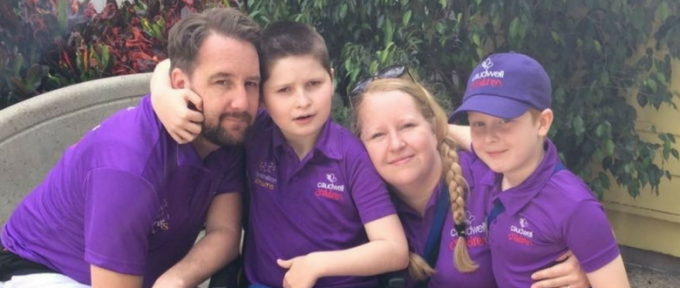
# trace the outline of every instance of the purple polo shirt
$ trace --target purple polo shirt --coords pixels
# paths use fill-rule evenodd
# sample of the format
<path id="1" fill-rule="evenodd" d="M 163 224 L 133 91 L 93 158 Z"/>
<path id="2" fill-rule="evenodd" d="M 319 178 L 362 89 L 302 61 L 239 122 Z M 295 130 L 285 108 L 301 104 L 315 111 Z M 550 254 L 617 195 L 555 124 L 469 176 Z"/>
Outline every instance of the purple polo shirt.
<path id="1" fill-rule="evenodd" d="M 247 168 L 250 197 L 250 207 L 245 248 L 245 269 L 249 282 L 274 287 L 281 287 L 286 270 L 277 265 L 276 259 L 289 259 L 318 251 L 330 251 L 348 249 L 369 242 L 363 225 L 396 212 L 385 185 L 374 168 L 361 142 L 348 131 L 329 120 L 323 127 L 318 140 L 311 152 L 300 160 L 285 140 L 280 130 L 266 113 L 260 113 L 254 126 L 255 131 L 247 141 Z M 325 277 L 317 280 L 315 287 L 376 287 L 377 283 L 375 277 Z"/>
<path id="2" fill-rule="evenodd" d="M 91 284 L 90 264 L 120 273 L 144 276 L 144 287 L 150 287 L 161 274 L 185 256 L 205 223 L 206 213 L 215 195 L 226 192 L 241 192 L 243 188 L 243 153 L 237 148 L 216 150 L 202 162 L 191 144 L 179 145 L 172 140 L 155 115 L 148 96 L 143 98 L 139 106 L 121 110 L 90 131 L 77 143 L 66 150 L 62 158 L 53 168 L 40 185 L 19 204 L 2 231 L 2 243 L 8 249 L 24 258 L 43 264 L 84 284 Z"/>
<path id="3" fill-rule="evenodd" d="M 453 252 L 459 238 L 454 226 L 451 209 L 449 209 L 442 229 L 439 253 L 435 269 L 437 273 L 432 276 L 429 284 L 429 288 L 460 287 L 493 288 L 497 287 L 492 271 L 491 260 L 491 254 L 484 223 L 486 216 L 486 205 L 489 195 L 484 186 L 479 187 L 474 185 L 475 178 L 485 174 L 489 169 L 483 162 L 468 152 L 459 151 L 460 164 L 463 170 L 463 175 L 470 186 L 470 192 L 466 197 L 467 248 L 471 258 L 479 267 L 476 271 L 469 273 L 461 273 L 454 266 Z M 421 216 L 404 202 L 395 197 L 395 204 L 406 233 L 411 251 L 419 255 L 423 256 L 430 229 L 435 216 L 436 202 L 441 192 L 441 182 L 433 193 L 427 205 L 424 217 Z M 414 280 L 408 279 L 408 287 L 412 287 L 416 284 Z"/>
<path id="4" fill-rule="evenodd" d="M 559 160 L 555 146 L 550 140 L 546 140 L 545 145 L 546 152 L 544 158 L 536 170 L 521 184 L 505 191 L 500 191 L 501 176 L 490 172 L 475 184 L 491 187 L 492 195 L 487 205 L 487 211 L 492 211 L 496 199 L 500 200 L 505 208 L 489 225 L 489 243 L 493 257 L 493 272 L 500 287 L 529 287 L 533 282 L 530 277 L 532 273 L 554 265 L 557 258 L 569 249 L 574 253 L 586 273 L 593 272 L 615 259 L 619 254 L 619 249 L 603 208 L 585 184 L 575 175 L 566 169 L 555 173 L 555 168 Z"/>

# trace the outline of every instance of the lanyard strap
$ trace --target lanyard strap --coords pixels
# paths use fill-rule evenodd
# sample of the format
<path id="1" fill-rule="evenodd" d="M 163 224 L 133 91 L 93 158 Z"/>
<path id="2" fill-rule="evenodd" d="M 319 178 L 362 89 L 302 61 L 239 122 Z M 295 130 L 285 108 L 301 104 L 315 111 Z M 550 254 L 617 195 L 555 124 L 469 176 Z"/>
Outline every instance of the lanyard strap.
<path id="1" fill-rule="evenodd" d="M 424 251 L 424 255 L 429 265 L 434 268 L 437 261 L 441 239 L 441 235 L 444 222 L 450 203 L 449 204 L 450 198 L 446 185 L 440 185 L 440 193 L 437 199 L 435 215 L 430 229 Z"/>
<path id="2" fill-rule="evenodd" d="M 501 199 L 498 199 L 494 200 L 494 205 L 489 215 L 488 216 L 486 221 L 487 233 L 488 234 L 490 230 L 490 224 L 497 218 L 499 214 L 503 213 L 505 210 L 505 208 L 503 204 L 500 200 Z M 553 172 L 551 176 L 558 172 L 566 169 L 566 168 L 561 162 L 557 162 Z"/>

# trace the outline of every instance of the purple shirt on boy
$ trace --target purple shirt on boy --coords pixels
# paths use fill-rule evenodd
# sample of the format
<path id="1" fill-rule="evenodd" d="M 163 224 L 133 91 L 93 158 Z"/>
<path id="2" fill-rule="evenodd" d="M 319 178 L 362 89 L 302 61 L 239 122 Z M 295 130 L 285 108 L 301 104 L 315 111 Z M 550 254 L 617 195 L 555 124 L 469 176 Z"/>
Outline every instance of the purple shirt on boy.
<path id="1" fill-rule="evenodd" d="M 124 274 L 144 276 L 144 287 L 150 287 L 161 274 L 185 256 L 192 246 L 205 221 L 206 213 L 214 197 L 223 192 L 243 192 L 243 156 L 239 148 L 221 148 L 202 161 L 191 144 L 179 145 L 165 131 L 152 109 L 148 95 L 139 105 L 118 112 L 87 133 L 80 141 L 66 150 L 63 156 L 37 188 L 24 199 L 11 216 L 2 232 L 2 243 L 9 250 L 24 258 L 40 263 L 81 283 L 90 285 L 90 264 Z"/>
<path id="2" fill-rule="evenodd" d="M 261 112 L 254 126 L 255 131 L 247 141 L 247 168 L 250 197 L 250 203 L 245 250 L 245 269 L 248 280 L 252 283 L 281 288 L 286 270 L 277 265 L 276 259 L 286 260 L 318 251 L 331 251 L 347 249 L 369 242 L 363 224 L 396 213 L 385 185 L 374 168 L 361 142 L 348 131 L 328 119 L 312 151 L 301 160 L 287 143 L 282 133 L 266 112 Z M 376 287 L 377 283 L 375 277 L 327 277 L 318 279 L 314 287 Z"/>
<path id="3" fill-rule="evenodd" d="M 488 191 L 481 190 L 487 187 L 475 187 L 475 178 L 485 174 L 489 169 L 483 162 L 468 152 L 459 151 L 460 163 L 463 170 L 463 175 L 469 184 L 469 192 L 466 196 L 466 205 L 467 245 L 469 254 L 474 263 L 478 264 L 478 269 L 470 273 L 461 273 L 455 268 L 453 253 L 456 244 L 459 238 L 455 228 L 451 210 L 447 213 L 441 234 L 441 242 L 435 269 L 437 273 L 432 276 L 429 283 L 429 288 L 460 287 L 493 288 L 497 287 L 492 271 L 491 260 L 491 255 L 484 223 L 486 216 L 486 205 L 489 195 Z M 426 207 L 425 216 L 421 217 L 418 213 L 395 196 L 396 207 L 405 230 L 411 251 L 423 257 L 426 242 L 435 216 L 436 202 L 442 192 L 440 185 L 445 185 L 441 182 L 433 193 Z M 415 280 L 408 279 L 408 287 L 414 287 L 416 284 Z"/>
<path id="4" fill-rule="evenodd" d="M 505 208 L 489 225 L 489 241 L 492 253 L 493 272 L 500 287 L 529 287 L 534 282 L 531 278 L 531 274 L 537 271 L 554 265 L 557 258 L 569 250 L 573 252 L 586 273 L 593 272 L 615 259 L 619 254 L 619 249 L 611 228 L 602 207 L 586 185 L 575 175 L 569 171 L 556 169 L 559 162 L 556 149 L 550 140 L 545 141 L 545 156 L 535 171 L 520 185 L 501 192 L 500 183 L 501 175 L 490 172 L 474 185 L 492 186 L 492 196 L 487 205 L 487 211 L 491 211 L 497 198 Z"/>

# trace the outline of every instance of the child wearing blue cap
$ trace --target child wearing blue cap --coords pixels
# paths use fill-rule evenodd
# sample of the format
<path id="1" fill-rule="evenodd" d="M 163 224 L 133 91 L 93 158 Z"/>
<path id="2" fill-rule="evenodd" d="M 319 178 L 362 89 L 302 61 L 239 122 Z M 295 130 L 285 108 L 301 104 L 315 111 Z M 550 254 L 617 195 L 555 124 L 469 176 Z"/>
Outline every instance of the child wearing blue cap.
<path id="1" fill-rule="evenodd" d="M 490 195 L 487 205 L 488 216 L 485 222 L 492 254 L 493 271 L 499 287 L 529 287 L 533 282 L 531 275 L 534 271 L 550 266 L 561 255 L 570 249 L 578 259 L 587 275 L 592 287 L 630 287 L 619 249 L 603 208 L 583 181 L 569 171 L 560 163 L 555 146 L 547 136 L 554 117 L 551 107 L 552 95 L 551 82 L 546 72 L 538 62 L 530 57 L 519 53 L 502 53 L 489 56 L 472 72 L 462 104 L 450 117 L 450 123 L 466 115 L 469 119 L 473 153 L 491 169 L 485 176 L 474 179 L 476 185 L 485 186 Z"/>

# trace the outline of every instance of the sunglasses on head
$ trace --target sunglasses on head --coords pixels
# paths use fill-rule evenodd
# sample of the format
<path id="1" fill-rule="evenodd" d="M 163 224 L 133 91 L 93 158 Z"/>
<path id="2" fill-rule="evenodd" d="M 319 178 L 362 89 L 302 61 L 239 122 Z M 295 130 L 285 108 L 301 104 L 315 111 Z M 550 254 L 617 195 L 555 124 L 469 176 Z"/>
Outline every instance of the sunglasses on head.
<path id="1" fill-rule="evenodd" d="M 363 78 L 357 82 L 353 88 L 350 93 L 350 97 L 354 97 L 361 93 L 365 91 L 366 87 L 375 79 L 386 79 L 399 78 L 406 74 L 413 82 L 413 78 L 408 69 L 405 65 L 400 64 L 396 65 L 389 66 L 380 70 L 373 75 L 368 77 Z"/>

